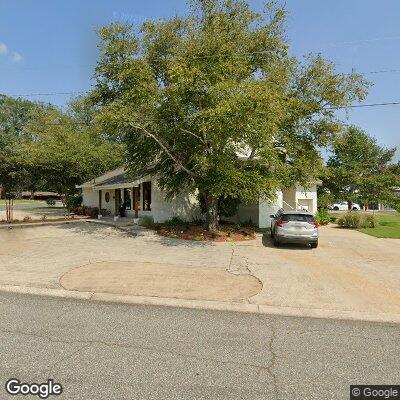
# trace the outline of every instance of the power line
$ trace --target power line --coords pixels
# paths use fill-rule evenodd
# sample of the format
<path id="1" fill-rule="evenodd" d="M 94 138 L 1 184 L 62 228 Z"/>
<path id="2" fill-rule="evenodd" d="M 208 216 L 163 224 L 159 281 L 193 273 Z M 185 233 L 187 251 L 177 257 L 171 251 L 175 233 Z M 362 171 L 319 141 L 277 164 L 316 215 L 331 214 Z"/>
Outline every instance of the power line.
<path id="1" fill-rule="evenodd" d="M 375 103 L 367 104 L 362 104 L 346 106 L 330 107 L 325 108 L 325 110 L 336 110 L 354 108 L 376 107 L 381 106 L 400 105 L 400 101 L 398 102 Z M 90 126 L 90 123 L 76 122 L 69 122 L 47 123 L 45 122 L 40 125 L 51 126 Z M 154 122 L 158 120 L 151 118 L 142 118 L 140 122 Z M 235 113 L 230 113 L 229 116 L 241 116 L 241 114 Z M 259 115 L 268 115 L 264 112 L 259 113 Z"/>
<path id="2" fill-rule="evenodd" d="M 331 107 L 325 108 L 328 110 L 334 110 L 343 109 L 354 108 L 373 107 L 383 106 L 394 105 L 400 105 L 400 102 L 388 102 L 384 103 L 380 103 L 364 104 L 353 105 L 336 107 Z"/>

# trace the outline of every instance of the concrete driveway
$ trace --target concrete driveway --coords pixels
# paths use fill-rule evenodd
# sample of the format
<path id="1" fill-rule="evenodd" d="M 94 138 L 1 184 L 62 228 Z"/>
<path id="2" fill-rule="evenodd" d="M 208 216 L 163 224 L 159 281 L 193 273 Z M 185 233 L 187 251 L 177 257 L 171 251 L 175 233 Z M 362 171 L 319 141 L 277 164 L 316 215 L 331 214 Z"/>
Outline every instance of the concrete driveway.
<path id="1" fill-rule="evenodd" d="M 258 277 L 263 283 L 263 290 L 250 300 L 255 303 L 290 308 L 318 309 L 338 311 L 356 311 L 362 313 L 391 313 L 400 314 L 400 241 L 393 239 L 379 239 L 356 231 L 340 229 L 334 226 L 320 228 L 320 245 L 318 249 L 312 250 L 303 247 L 289 246 L 274 248 L 268 237 L 263 238 L 264 246 L 254 242 L 254 251 L 237 245 L 237 257 L 247 257 L 252 274 Z"/>
<path id="2" fill-rule="evenodd" d="M 215 244 L 183 241 L 161 237 L 143 228 L 135 229 L 131 232 L 125 232 L 107 226 L 83 222 L 65 225 L 18 228 L 10 230 L 0 229 L 0 286 L 8 285 L 24 287 L 63 289 L 71 291 L 99 292 L 192 300 L 217 300 L 221 302 L 255 304 L 260 310 L 273 308 L 284 314 L 291 314 L 294 310 L 301 315 L 336 315 L 348 312 L 359 314 L 361 320 L 369 314 L 388 314 L 400 316 L 400 247 L 398 241 L 391 239 L 379 239 L 357 232 L 331 227 L 321 228 L 320 248 L 313 250 L 303 247 L 289 246 L 274 248 L 268 237 L 260 235 L 256 240 L 234 244 L 229 243 Z"/>

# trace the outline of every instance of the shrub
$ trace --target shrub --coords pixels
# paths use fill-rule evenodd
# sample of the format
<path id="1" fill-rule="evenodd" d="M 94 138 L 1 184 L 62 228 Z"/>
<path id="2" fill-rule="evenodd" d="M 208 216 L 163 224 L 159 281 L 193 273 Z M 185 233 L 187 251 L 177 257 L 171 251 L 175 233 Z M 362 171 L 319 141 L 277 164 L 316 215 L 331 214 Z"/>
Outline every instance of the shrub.
<path id="1" fill-rule="evenodd" d="M 378 219 L 375 214 L 365 214 L 364 225 L 365 228 L 375 228 L 380 225 Z"/>
<path id="2" fill-rule="evenodd" d="M 81 195 L 68 195 L 66 198 L 65 202 L 67 209 L 71 212 L 75 209 L 81 206 L 83 200 Z"/>
<path id="3" fill-rule="evenodd" d="M 86 210 L 85 214 L 91 218 L 97 218 L 97 217 L 99 213 L 99 209 L 96 207 L 84 207 L 86 208 L 85 212 Z"/>
<path id="4" fill-rule="evenodd" d="M 28 222 L 32 220 L 33 219 L 29 216 L 25 216 L 23 219 L 23 222 Z"/>
<path id="5" fill-rule="evenodd" d="M 351 212 L 351 211 L 341 216 L 337 219 L 337 223 L 342 227 L 351 229 L 370 228 L 376 228 L 379 224 L 376 215 L 372 214 L 368 214 L 357 212 Z"/>
<path id="6" fill-rule="evenodd" d="M 241 221 L 238 225 L 238 229 L 240 229 L 242 227 L 255 228 L 256 226 L 254 222 L 253 222 L 251 218 L 250 218 L 246 221 Z"/>
<path id="7" fill-rule="evenodd" d="M 140 218 L 140 225 L 144 226 L 146 226 L 144 227 L 153 225 L 154 221 L 152 217 L 150 216 L 144 216 Z"/>
<path id="8" fill-rule="evenodd" d="M 72 212 L 77 215 L 87 216 L 91 218 L 97 218 L 97 217 L 99 213 L 99 209 L 96 207 L 78 206 L 80 207 L 78 207 L 71 209 L 71 213 Z"/>
<path id="9" fill-rule="evenodd" d="M 331 217 L 329 213 L 326 209 L 320 209 L 317 213 L 315 218 L 316 222 L 320 225 L 328 225 L 331 221 Z"/>
<path id="10" fill-rule="evenodd" d="M 56 202 L 54 198 L 47 198 L 46 200 L 46 204 L 49 206 L 55 206 Z"/>
<path id="11" fill-rule="evenodd" d="M 180 226 L 187 225 L 187 222 L 176 216 L 164 222 L 163 225 L 168 226 Z"/>
<path id="12" fill-rule="evenodd" d="M 106 209 L 102 209 L 101 208 L 100 213 L 103 217 L 109 216 L 111 215 L 111 211 L 110 211 Z"/>

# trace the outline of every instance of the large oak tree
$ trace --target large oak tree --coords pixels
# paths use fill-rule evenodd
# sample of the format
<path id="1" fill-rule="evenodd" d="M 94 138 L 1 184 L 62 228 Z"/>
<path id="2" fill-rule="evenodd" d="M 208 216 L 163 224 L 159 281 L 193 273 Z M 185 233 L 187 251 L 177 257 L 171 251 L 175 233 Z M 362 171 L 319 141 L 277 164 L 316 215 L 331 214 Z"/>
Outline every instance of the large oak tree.
<path id="1" fill-rule="evenodd" d="M 319 149 L 328 143 L 339 130 L 340 122 L 335 118 L 334 107 L 344 107 L 365 98 L 368 85 L 359 74 L 336 74 L 333 64 L 318 56 L 307 56 L 301 62 L 290 56 L 285 35 L 285 10 L 267 3 L 264 13 L 253 12 L 245 1 L 233 0 L 198 0 L 190 2 L 190 15 L 162 21 L 147 21 L 140 28 L 114 23 L 99 30 L 101 55 L 96 68 L 97 85 L 91 96 L 93 103 L 101 108 L 97 118 L 109 132 L 125 142 L 127 150 L 127 163 L 131 169 L 140 169 L 150 164 L 154 165 L 160 185 L 171 196 L 181 190 L 198 191 L 206 206 L 209 229 L 216 229 L 218 221 L 218 202 L 227 198 L 243 201 L 257 201 L 261 197 L 273 199 L 278 188 L 287 187 L 296 182 L 305 184 L 316 177 L 322 164 Z"/>

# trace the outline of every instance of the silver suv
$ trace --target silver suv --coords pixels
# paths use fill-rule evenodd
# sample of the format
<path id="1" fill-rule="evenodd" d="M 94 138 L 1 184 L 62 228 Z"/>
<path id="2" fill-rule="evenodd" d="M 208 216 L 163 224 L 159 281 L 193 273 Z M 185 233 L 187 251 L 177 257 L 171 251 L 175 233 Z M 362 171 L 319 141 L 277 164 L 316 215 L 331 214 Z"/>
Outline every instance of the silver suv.
<path id="1" fill-rule="evenodd" d="M 299 243 L 309 245 L 313 248 L 318 248 L 318 224 L 315 220 L 314 216 L 311 213 L 303 211 L 278 211 L 275 215 L 271 215 L 271 235 L 275 246 L 279 246 L 282 243 Z"/>

